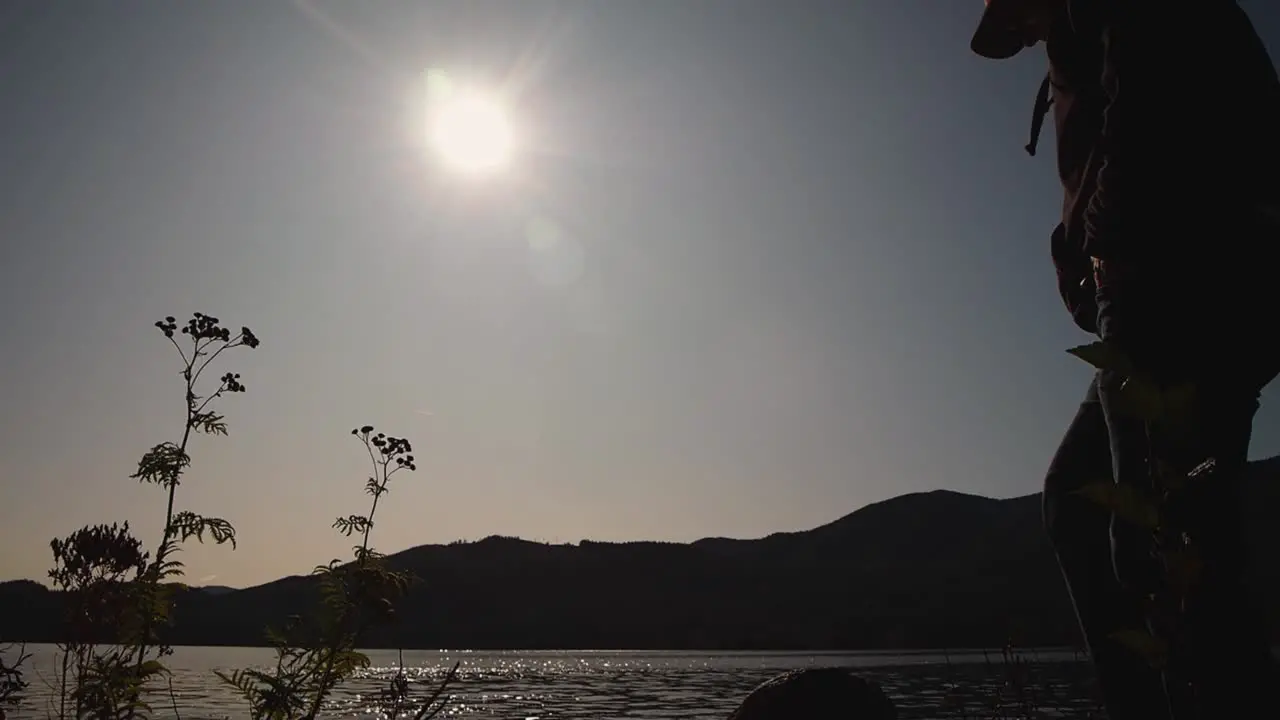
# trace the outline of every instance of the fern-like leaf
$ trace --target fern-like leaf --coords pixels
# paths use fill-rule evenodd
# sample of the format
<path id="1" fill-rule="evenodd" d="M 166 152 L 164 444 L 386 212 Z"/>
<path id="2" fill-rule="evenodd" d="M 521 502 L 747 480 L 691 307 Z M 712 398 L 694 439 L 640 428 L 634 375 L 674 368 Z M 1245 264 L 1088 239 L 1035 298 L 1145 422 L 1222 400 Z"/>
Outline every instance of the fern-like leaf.
<path id="1" fill-rule="evenodd" d="M 176 444 L 171 442 L 164 442 L 155 446 L 145 453 L 140 460 L 136 471 L 130 477 L 145 483 L 157 484 L 167 488 L 177 485 L 183 472 L 190 466 L 191 460 L 190 456 Z"/>
<path id="2" fill-rule="evenodd" d="M 205 517 L 190 511 L 181 511 L 175 515 L 171 526 L 171 533 L 176 535 L 182 543 L 193 537 L 203 544 L 206 531 L 210 535 L 216 544 L 230 543 L 234 549 L 236 545 L 236 532 L 234 526 L 224 519 L 213 517 Z"/>
<path id="3" fill-rule="evenodd" d="M 219 435 L 226 436 L 228 433 L 228 428 L 223 416 L 211 411 L 193 412 L 189 421 L 190 427 L 195 431 L 210 435 Z"/>

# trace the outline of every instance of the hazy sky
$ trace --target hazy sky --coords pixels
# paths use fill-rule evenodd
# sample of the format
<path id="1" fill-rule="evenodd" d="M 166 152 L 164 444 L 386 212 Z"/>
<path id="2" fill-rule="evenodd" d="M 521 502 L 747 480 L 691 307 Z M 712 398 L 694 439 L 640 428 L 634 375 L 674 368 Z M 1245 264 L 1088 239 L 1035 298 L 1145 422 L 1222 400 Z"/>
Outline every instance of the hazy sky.
<path id="1" fill-rule="evenodd" d="M 183 398 L 176 358 L 152 322 L 201 310 L 258 332 L 261 348 L 232 355 L 219 371 L 239 371 L 250 392 L 224 401 L 231 437 L 199 440 L 177 505 L 228 518 L 240 529 L 241 549 L 191 547 L 185 556 L 193 582 L 257 584 L 348 553 L 350 543 L 328 528 L 334 516 L 364 511 L 366 466 L 349 429 L 367 422 L 416 442 L 419 472 L 398 476 L 374 537 L 380 550 L 502 534 L 554 541 L 747 537 L 810 528 L 894 495 L 942 487 L 1003 498 L 1037 491 L 1047 462 L 1084 391 L 1090 371 L 1062 351 L 1082 341 L 1055 293 L 1048 238 L 1060 206 L 1050 135 L 1034 160 L 1022 150 L 1044 61 L 1039 51 L 1000 65 L 968 54 L 980 1 L 510 0 L 315 2 L 309 12 L 291 2 L 8 2 L 0 6 L 0 525 L 0 578 L 44 578 L 51 538 L 90 523 L 129 518 L 153 546 L 164 514 L 163 491 L 128 479 L 144 449 L 179 436 Z M 524 146 L 509 174 L 478 180 L 443 171 L 423 146 L 423 71 L 434 66 L 506 94 Z M 1280 415 L 1273 405 L 1259 415 L 1254 456 L 1280 453 Z M 1280 12 L 1246 3 L 1272 47 L 1280 47 Z M 531 243 L 530 227 L 558 227 L 557 245 Z"/>

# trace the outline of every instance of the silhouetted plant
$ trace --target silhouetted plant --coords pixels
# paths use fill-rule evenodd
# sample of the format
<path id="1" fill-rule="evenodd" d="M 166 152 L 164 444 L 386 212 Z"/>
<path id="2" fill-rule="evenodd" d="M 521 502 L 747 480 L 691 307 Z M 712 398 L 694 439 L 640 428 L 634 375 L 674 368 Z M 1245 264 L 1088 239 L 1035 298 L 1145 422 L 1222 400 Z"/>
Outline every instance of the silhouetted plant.
<path id="1" fill-rule="evenodd" d="M 332 526 L 347 537 L 358 536 L 361 542 L 353 547 L 354 560 L 344 563 L 336 559 L 313 570 L 320 580 L 321 602 L 308 622 L 293 615 L 281 630 L 268 629 L 266 638 L 277 654 L 273 672 L 250 669 L 216 673 L 224 683 L 236 689 L 249 704 L 254 720 L 315 719 L 336 687 L 369 665 L 368 657 L 356 649 L 365 630 L 375 624 L 392 622 L 395 617 L 395 601 L 402 597 L 412 578 L 407 574 L 389 569 L 382 554 L 369 545 L 379 501 L 389 492 L 389 480 L 396 472 L 416 470 L 410 441 L 376 432 L 369 424 L 351 431 L 366 448 L 374 473 L 365 483 L 366 493 L 372 498 L 368 514 L 337 517 Z M 408 682 L 402 667 L 392 684 L 394 718 L 408 701 Z M 430 708 L 457 671 L 456 664 L 434 695 L 419 709 L 416 718 L 432 717 L 441 707 Z"/>
<path id="2" fill-rule="evenodd" d="M 24 677 L 23 667 L 30 656 L 26 653 L 24 644 L 18 644 L 15 653 L 13 644 L 0 649 L 0 720 L 5 720 L 6 714 L 5 710 L 6 706 L 15 706 L 22 700 L 23 694 L 28 685 Z"/>
<path id="3" fill-rule="evenodd" d="M 1051 703 L 1041 672 L 1045 666 L 1033 649 L 1029 655 L 1010 640 L 1001 649 L 998 661 L 986 650 L 982 650 L 984 680 L 999 679 L 998 683 L 979 682 L 977 689 L 957 672 L 949 653 L 944 652 L 944 691 L 940 699 L 941 716 L 961 720 L 1035 720 L 1045 717 Z M 1092 720 L 1106 715 L 1100 697 L 1091 698 L 1092 707 L 1082 707 L 1080 720 Z M 1083 659 L 1077 656 L 1071 662 L 1078 663 Z"/>
<path id="4" fill-rule="evenodd" d="M 259 340 L 247 326 L 234 336 L 217 318 L 197 312 L 181 329 L 173 316 L 154 323 L 180 354 L 186 411 L 181 440 L 163 442 L 146 451 L 131 478 L 163 487 L 167 500 L 162 536 L 153 557 L 143 550 L 142 542 L 131 535 L 128 524 L 86 527 L 51 543 L 56 564 L 49 574 L 54 586 L 66 591 L 68 614 L 59 667 L 58 717 L 130 718 L 150 710 L 143 697 L 147 682 L 168 672 L 160 660 L 173 651 L 160 640 L 159 630 L 171 621 L 173 581 L 182 574 L 182 563 L 171 558 L 181 544 L 192 537 L 202 542 L 207 534 L 215 543 L 235 545 L 235 528 L 226 520 L 175 509 L 176 491 L 191 460 L 188 449 L 193 434 L 227 435 L 225 419 L 213 410 L 212 402 L 227 394 L 246 391 L 238 373 L 225 373 L 208 396 L 197 393 L 206 369 L 224 352 L 239 347 L 258 348 Z"/>
<path id="5" fill-rule="evenodd" d="M 389 718 L 399 718 L 405 704 L 408 700 L 410 689 L 408 678 L 404 671 L 403 649 L 398 651 L 397 671 L 381 694 L 381 702 L 391 708 L 388 714 Z"/>
<path id="6" fill-rule="evenodd" d="M 51 541 L 55 564 L 49 575 L 54 588 L 63 590 L 67 612 L 64 640 L 58 645 L 61 653 L 57 679 L 59 717 L 116 717 L 141 703 L 141 685 L 148 676 L 134 672 L 139 644 L 115 644 L 116 639 L 135 631 L 145 610 L 139 591 L 148 566 L 149 557 L 126 523 L 85 527 L 64 538 Z M 150 674 L 158 670 L 152 665 L 143 669 Z"/>
<path id="7" fill-rule="evenodd" d="M 183 564 L 173 558 L 180 545 L 191 538 L 236 546 L 236 530 L 228 521 L 176 508 L 176 491 L 192 461 L 188 451 L 193 434 L 227 435 L 226 421 L 212 406 L 220 396 L 246 391 L 238 373 L 225 373 L 206 396 L 198 391 L 206 371 L 224 352 L 238 347 L 257 348 L 260 340 L 246 327 L 233 336 L 215 317 L 197 313 L 182 327 L 170 316 L 155 324 L 180 354 L 186 411 L 181 439 L 157 444 L 144 454 L 131 478 L 163 487 L 167 496 L 163 533 L 154 555 L 148 553 L 126 524 L 89 526 L 51 542 L 55 563 L 49 575 L 55 588 L 63 591 L 67 610 L 53 712 L 60 718 L 129 718 L 151 712 L 145 700 L 149 682 L 169 674 L 161 660 L 173 652 L 161 639 L 160 630 L 172 621 L 173 595 Z M 395 619 L 395 601 L 404 594 L 411 577 L 387 568 L 384 557 L 369 544 L 379 502 L 389 491 L 389 479 L 399 471 L 416 469 L 410 442 L 363 427 L 351 431 L 365 446 L 374 470 L 364 487 L 372 500 L 368 514 L 339 517 L 332 526 L 348 537 L 359 536 L 350 562 L 333 561 L 314 570 L 319 577 L 322 601 L 308 620 L 293 614 L 280 630 L 268 629 L 268 641 L 277 653 L 274 671 L 243 670 L 217 677 L 238 689 L 249 702 L 253 718 L 292 719 L 317 717 L 334 688 L 370 663 L 355 647 L 368 627 Z M 21 650 L 10 665 L 0 659 L 0 704 L 15 700 L 25 686 L 20 667 L 27 657 Z M 402 660 L 386 696 L 396 715 L 411 702 Z M 416 712 L 415 719 L 431 718 L 444 706 L 436 702 L 457 671 L 457 664 Z M 169 696 L 178 711 L 170 682 Z"/>
<path id="8" fill-rule="evenodd" d="M 1099 369 L 1117 372 L 1125 378 L 1120 397 L 1123 411 L 1145 422 L 1151 446 L 1149 484 L 1145 487 L 1117 483 L 1112 479 L 1102 479 L 1079 490 L 1080 494 L 1112 512 L 1117 517 L 1150 533 L 1151 572 L 1141 572 L 1126 578 L 1143 603 L 1146 613 L 1146 627 L 1122 629 L 1112 637 L 1144 658 L 1152 667 L 1166 672 L 1170 692 L 1179 695 L 1193 692 L 1182 672 L 1185 665 L 1185 602 L 1201 576 L 1202 558 L 1196 539 L 1187 521 L 1192 489 L 1212 475 L 1217 460 L 1211 457 L 1174 457 L 1165 450 L 1181 445 L 1182 434 L 1188 429 L 1188 412 L 1195 398 L 1195 388 L 1189 384 L 1167 385 L 1136 368 L 1130 359 L 1116 348 L 1102 341 L 1068 351 Z"/>

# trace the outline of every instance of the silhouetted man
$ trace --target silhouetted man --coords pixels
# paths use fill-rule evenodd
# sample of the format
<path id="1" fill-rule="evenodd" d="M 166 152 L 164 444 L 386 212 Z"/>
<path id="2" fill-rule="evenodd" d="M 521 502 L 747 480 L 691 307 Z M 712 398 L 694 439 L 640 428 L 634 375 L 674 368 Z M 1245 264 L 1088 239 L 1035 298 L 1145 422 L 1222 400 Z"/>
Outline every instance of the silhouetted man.
<path id="1" fill-rule="evenodd" d="M 1276 717 L 1270 649 L 1260 612 L 1246 587 L 1241 485 L 1258 393 L 1277 373 L 1276 327 L 1280 285 L 1275 279 L 1280 165 L 1280 87 L 1274 67 L 1245 13 L 1231 0 L 990 0 L 971 46 L 981 56 L 1003 60 L 1043 41 L 1050 69 L 1037 99 L 1028 151 L 1034 154 L 1042 118 L 1052 108 L 1057 135 L 1057 165 L 1065 192 L 1062 221 L 1052 233 L 1051 247 L 1060 293 L 1077 325 L 1124 352 L 1138 371 L 1166 386 L 1192 384 L 1196 389 L 1188 434 L 1171 443 L 1155 425 L 1123 411 L 1119 398 L 1125 375 L 1104 369 L 1097 374 L 1048 471 L 1044 492 L 1045 517 L 1112 719 Z M 1208 457 L 1217 463 L 1185 491 L 1187 533 L 1205 562 L 1183 608 L 1182 669 L 1161 673 L 1114 634 L 1153 623 L 1149 595 L 1162 576 L 1150 530 L 1114 517 L 1074 491 L 1102 479 L 1149 492 L 1159 487 L 1152 471 L 1162 465 L 1186 471 Z"/>

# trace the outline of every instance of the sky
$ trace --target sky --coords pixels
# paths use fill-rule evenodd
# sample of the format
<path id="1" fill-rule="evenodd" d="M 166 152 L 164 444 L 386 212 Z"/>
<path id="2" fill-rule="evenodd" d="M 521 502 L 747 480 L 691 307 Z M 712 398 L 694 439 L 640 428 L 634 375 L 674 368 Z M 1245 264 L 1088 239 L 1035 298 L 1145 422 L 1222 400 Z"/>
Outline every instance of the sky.
<path id="1" fill-rule="evenodd" d="M 187 546 L 188 581 L 248 587 L 349 554 L 332 518 L 366 510 L 367 459 L 349 429 L 366 423 L 414 442 L 418 471 L 395 475 L 372 540 L 381 551 L 500 534 L 554 542 L 760 536 L 815 527 L 887 497 L 942 488 L 1002 498 L 1034 493 L 1091 376 L 1065 349 L 1090 340 L 1072 325 L 1056 294 L 1048 240 L 1061 206 L 1050 131 L 1034 159 L 1023 150 L 1045 57 L 1037 50 L 1000 64 L 973 57 L 966 47 L 982 3 L 735 0 L 564 0 L 77 2 L 9 0 L 0 12 L 0 577 L 43 579 L 51 562 L 48 541 L 87 524 L 125 520 L 153 547 L 164 523 L 165 493 L 128 478 L 147 447 L 181 437 L 183 402 L 179 360 L 152 323 L 201 311 L 253 329 L 263 344 L 220 358 L 216 374 L 239 372 L 249 392 L 220 400 L 231 435 L 197 439 L 176 506 L 229 519 L 239 530 L 240 548 Z M 450 171 L 424 146 L 427 69 L 502 96 L 519 142 L 509 170 L 480 177 Z M 1254 457 L 1280 454 L 1280 415 L 1267 393 L 1255 428 Z M 1244 3 L 1270 47 L 1280 47 L 1280 12 L 1257 0 Z"/>

